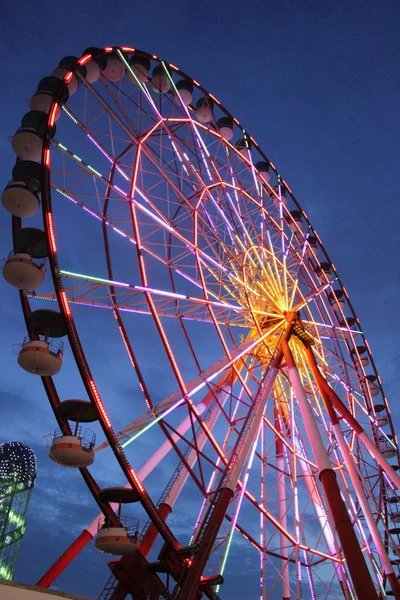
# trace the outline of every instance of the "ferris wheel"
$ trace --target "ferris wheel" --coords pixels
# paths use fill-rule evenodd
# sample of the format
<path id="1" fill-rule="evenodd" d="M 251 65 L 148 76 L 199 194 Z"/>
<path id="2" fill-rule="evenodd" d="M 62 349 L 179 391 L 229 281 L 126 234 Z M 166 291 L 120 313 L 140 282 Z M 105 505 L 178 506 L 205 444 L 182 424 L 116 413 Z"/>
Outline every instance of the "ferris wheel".
<path id="1" fill-rule="evenodd" d="M 241 123 L 195 80 L 159 57 L 128 47 L 87 48 L 80 59 L 66 56 L 53 73 L 41 80 L 11 144 L 17 158 L 12 177 L 2 195 L 2 204 L 12 215 L 13 248 L 2 271 L 7 282 L 19 290 L 28 333 L 18 349 L 18 363 L 26 372 L 40 376 L 59 427 L 48 440 L 50 458 L 62 466 L 79 469 L 101 512 L 37 584 L 47 588 L 93 537 L 97 549 L 116 557 L 102 598 L 194 600 L 228 598 L 229 580 L 239 573 L 249 590 L 247 599 L 374 599 L 392 596 L 399 599 L 400 531 L 399 454 L 389 407 L 366 339 L 341 280 L 320 239 L 285 180 Z M 97 484 L 106 463 L 107 488 Z M 75 397 L 80 384 L 83 397 Z"/>

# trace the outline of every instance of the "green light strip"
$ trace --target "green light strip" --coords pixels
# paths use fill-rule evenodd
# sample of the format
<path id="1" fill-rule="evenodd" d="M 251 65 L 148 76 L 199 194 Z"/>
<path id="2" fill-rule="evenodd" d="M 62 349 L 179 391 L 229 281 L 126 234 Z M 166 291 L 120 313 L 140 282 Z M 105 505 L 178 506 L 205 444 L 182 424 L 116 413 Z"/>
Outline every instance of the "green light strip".
<path id="1" fill-rule="evenodd" d="M 62 108 L 67 115 L 72 119 L 75 124 L 78 124 L 78 122 L 67 109 L 63 106 Z"/>
<path id="2" fill-rule="evenodd" d="M 13 508 L 10 508 L 7 517 L 8 521 L 14 525 L 15 525 L 20 528 L 25 527 L 25 518 L 14 510 Z M 0 512 L 7 513 L 7 507 L 3 505 L 0 505 Z"/>
<path id="3" fill-rule="evenodd" d="M 79 279 L 92 281 L 98 283 L 102 283 L 112 285 L 121 285 L 124 287 L 132 287 L 127 284 L 120 282 L 115 281 L 87 275 L 63 270 L 60 270 L 60 274 L 64 276 L 69 276 L 74 277 Z"/>
<path id="4" fill-rule="evenodd" d="M 94 173 L 100 177 L 102 177 L 102 174 L 89 165 L 87 165 L 90 170 Z"/>
<path id="5" fill-rule="evenodd" d="M 11 569 L 4 563 L 0 561 L 0 578 L 6 580 L 12 580 L 13 574 Z"/>
<path id="6" fill-rule="evenodd" d="M 159 421 L 163 418 L 163 414 L 154 420 L 145 427 L 131 437 L 122 444 L 121 443 L 122 448 L 124 448 L 136 439 L 141 435 L 148 430 Z"/>
<path id="7" fill-rule="evenodd" d="M 55 142 L 54 145 L 55 145 L 63 150 L 71 156 L 77 161 L 89 169 L 92 173 L 96 174 L 100 178 L 104 179 L 102 174 L 87 163 L 77 155 L 73 153 L 64 145 L 58 142 Z"/>

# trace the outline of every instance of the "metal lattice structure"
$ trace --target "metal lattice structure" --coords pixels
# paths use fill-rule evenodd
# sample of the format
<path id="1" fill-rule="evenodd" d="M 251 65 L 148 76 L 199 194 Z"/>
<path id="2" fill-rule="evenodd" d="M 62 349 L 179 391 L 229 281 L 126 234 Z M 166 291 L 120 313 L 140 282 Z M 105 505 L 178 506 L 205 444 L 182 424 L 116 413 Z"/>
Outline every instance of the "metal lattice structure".
<path id="1" fill-rule="evenodd" d="M 212 599 L 224 594 L 223 578 L 230 578 L 229 561 L 252 555 L 253 574 L 248 583 L 256 599 L 376 599 L 386 593 L 400 599 L 398 579 L 400 516 L 397 440 L 388 403 L 365 335 L 341 280 L 320 239 L 286 181 L 255 140 L 218 99 L 174 65 L 148 53 L 126 47 L 86 50 L 81 58 L 65 57 L 52 75 L 42 80 L 11 143 L 18 160 L 1 201 L 13 216 L 13 249 L 3 271 L 8 282 L 18 288 L 29 335 L 19 350 L 18 363 L 30 373 L 40 375 L 60 428 L 57 438 L 57 462 L 81 467 L 81 474 L 112 529 L 123 535 L 121 505 L 116 513 L 86 466 L 110 456 L 148 519 L 137 544 L 123 541 L 131 552 L 117 563 L 105 594 L 109 597 L 196 599 L 203 594 Z M 78 407 L 66 414 L 57 389 L 68 390 L 71 374 L 62 380 L 63 336 L 80 379 L 98 427 L 96 451 L 88 457 L 78 433 Z M 97 533 L 97 517 L 38 583 L 46 588 Z M 137 464 L 136 443 L 147 435 L 156 449 L 142 464 Z M 116 393 L 122 376 L 127 382 L 129 397 Z M 121 428 L 120 415 L 131 415 Z M 153 477 L 151 494 L 145 481 Z"/>
<path id="2" fill-rule="evenodd" d="M 31 493 L 35 482 L 36 474 L 36 459 L 32 450 L 27 446 L 19 442 L 8 442 L 0 445 L 0 578 L 11 580 L 13 576 L 20 544 L 25 532 L 27 512 Z"/>

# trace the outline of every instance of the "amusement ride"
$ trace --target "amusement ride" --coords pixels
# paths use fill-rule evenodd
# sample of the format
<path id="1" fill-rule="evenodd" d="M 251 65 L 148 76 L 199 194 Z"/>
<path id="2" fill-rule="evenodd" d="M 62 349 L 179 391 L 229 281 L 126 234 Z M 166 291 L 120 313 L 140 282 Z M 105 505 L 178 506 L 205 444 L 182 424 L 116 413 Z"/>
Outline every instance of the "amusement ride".
<path id="1" fill-rule="evenodd" d="M 48 588 L 89 542 L 111 558 L 109 579 L 101 599 L 186 600 L 229 598 L 226 582 L 240 576 L 256 592 L 245 600 L 353 599 L 376 600 L 391 596 L 400 600 L 400 486 L 398 446 L 389 406 L 367 341 L 346 290 L 315 229 L 279 171 L 240 122 L 198 82 L 159 57 L 130 47 L 86 48 L 81 57 L 67 56 L 39 84 L 11 144 L 17 160 L 2 196 L 3 207 L 12 215 L 12 250 L 3 267 L 4 279 L 19 292 L 27 333 L 17 350 L 19 366 L 41 379 L 58 427 L 47 439 L 50 461 L 78 470 L 101 512 L 37 582 L 38 587 Z M 83 390 L 81 398 L 75 393 L 78 379 Z"/>

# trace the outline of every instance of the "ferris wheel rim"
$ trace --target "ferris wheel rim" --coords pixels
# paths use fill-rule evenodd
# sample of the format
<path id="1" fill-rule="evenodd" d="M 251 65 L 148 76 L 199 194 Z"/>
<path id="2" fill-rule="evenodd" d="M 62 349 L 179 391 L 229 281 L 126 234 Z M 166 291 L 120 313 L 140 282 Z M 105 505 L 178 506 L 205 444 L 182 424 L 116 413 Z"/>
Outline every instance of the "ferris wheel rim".
<path id="1" fill-rule="evenodd" d="M 43 154 L 42 161 L 43 175 L 46 175 L 46 184 L 43 188 L 44 197 L 43 205 L 43 209 L 45 228 L 48 239 L 48 243 L 51 244 L 54 233 L 52 220 L 49 173 L 48 165 L 45 164 L 49 159 L 49 145 L 45 143 L 43 147 Z M 54 286 L 59 300 L 59 306 L 64 315 L 64 316 L 67 321 L 73 319 L 72 315 L 68 311 L 68 301 L 64 294 L 64 297 L 61 277 L 58 272 L 58 278 L 57 275 L 57 266 L 55 262 L 52 266 Z M 338 276 L 336 280 L 344 293 L 345 293 L 349 308 L 358 325 L 359 323 L 345 289 L 342 285 Z M 360 334 L 366 345 L 368 354 L 375 374 L 378 378 L 379 383 L 382 394 L 383 395 L 378 373 L 377 373 L 373 359 L 363 333 Z M 281 180 L 283 184 L 291 195 L 291 197 L 296 205 L 301 210 L 300 206 L 285 182 Z M 76 340 L 70 339 L 70 344 L 74 351 L 74 355 L 78 353 Z M 217 100 L 198 84 L 192 80 L 201 90 L 214 100 Z M 310 227 L 314 235 L 315 231 L 308 220 L 308 218 L 302 210 L 302 213 Z M 320 246 L 323 251 L 325 256 L 329 261 L 332 266 L 332 264 L 321 242 Z M 176 71 L 181 75 L 189 79 L 186 75 L 175 67 Z M 106 48 L 105 51 L 108 52 L 116 50 L 116 46 L 112 48 Z M 261 150 L 259 148 L 259 151 L 264 158 L 271 164 Z M 154 60 L 161 60 L 152 55 L 147 55 Z M 390 411 L 387 406 L 387 413 L 391 423 Z M 116 447 L 114 438 L 111 438 L 114 440 L 113 450 L 116 454 Z M 121 47 L 121 50 L 126 52 L 130 50 L 125 47 Z M 232 116 L 224 109 L 221 104 L 221 108 L 227 115 Z M 75 359 L 78 365 L 79 369 L 83 368 L 83 362 L 80 368 L 77 359 L 75 356 Z M 78 62 L 76 68 L 85 57 L 84 55 Z M 252 142 L 254 143 L 254 147 L 259 147 L 251 137 Z M 91 394 L 93 394 L 95 388 L 88 388 L 91 389 Z M 79 359 L 85 359 L 86 361 L 85 355 Z M 94 401 L 95 396 L 93 396 L 92 401 Z M 48 210 L 50 206 L 50 210 L 46 211 L 46 207 Z M 84 375 L 82 375 L 82 379 L 84 380 Z M 55 251 L 53 256 L 56 256 Z M 337 275 L 336 270 L 335 271 L 335 275 Z M 140 53 L 142 51 L 136 51 Z M 145 55 L 147 53 L 141 53 Z M 106 435 L 107 436 L 106 431 L 104 431 Z M 118 449 L 117 452 L 119 454 Z"/>

